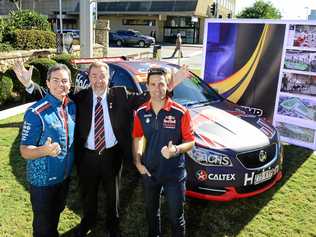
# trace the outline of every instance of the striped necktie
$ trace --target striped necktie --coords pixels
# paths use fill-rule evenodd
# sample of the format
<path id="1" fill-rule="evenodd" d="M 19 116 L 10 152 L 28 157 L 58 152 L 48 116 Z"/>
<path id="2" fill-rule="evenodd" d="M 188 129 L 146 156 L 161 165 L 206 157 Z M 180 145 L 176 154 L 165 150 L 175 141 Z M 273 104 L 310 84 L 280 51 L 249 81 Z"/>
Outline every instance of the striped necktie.
<path id="1" fill-rule="evenodd" d="M 102 152 L 105 148 L 105 136 L 104 125 L 103 108 L 101 102 L 102 98 L 101 97 L 97 97 L 97 102 L 95 108 L 95 128 L 94 126 L 95 134 L 95 151 L 96 149 L 99 153 Z"/>

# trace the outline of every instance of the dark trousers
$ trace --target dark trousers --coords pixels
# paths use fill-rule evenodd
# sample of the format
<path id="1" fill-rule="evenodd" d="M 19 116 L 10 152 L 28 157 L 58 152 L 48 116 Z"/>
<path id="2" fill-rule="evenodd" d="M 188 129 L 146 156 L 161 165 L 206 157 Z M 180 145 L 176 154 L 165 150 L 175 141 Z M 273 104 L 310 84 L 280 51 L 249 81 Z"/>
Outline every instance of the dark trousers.
<path id="1" fill-rule="evenodd" d="M 181 47 L 179 48 L 180 47 L 176 47 L 171 57 L 173 57 L 171 58 L 175 57 L 177 52 L 179 51 L 181 59 L 183 57 L 183 53 Z M 178 58 L 178 55 L 177 56 Z"/>
<path id="2" fill-rule="evenodd" d="M 67 195 L 69 187 L 69 178 L 61 183 L 51 186 L 43 187 L 39 187 L 30 185 L 30 198 L 32 206 L 33 214 L 33 237 L 59 237 L 58 230 L 57 231 L 60 214 L 65 208 L 66 200 Z"/>
<path id="3" fill-rule="evenodd" d="M 79 182 L 83 207 L 83 217 L 80 224 L 80 231 L 83 235 L 95 227 L 97 218 L 98 190 L 101 182 L 104 188 L 106 196 L 106 200 L 101 200 L 106 203 L 106 224 L 110 232 L 118 230 L 119 222 L 119 182 L 122 163 L 121 155 L 117 145 L 105 150 L 100 156 L 97 152 L 86 149 L 84 149 L 78 169 Z"/>
<path id="4" fill-rule="evenodd" d="M 146 175 L 143 175 L 144 187 L 146 215 L 148 222 L 148 237 L 156 237 L 161 235 L 160 212 L 160 198 L 162 190 L 163 189 L 166 199 L 168 207 L 168 215 L 172 230 L 172 237 L 185 237 L 185 223 L 183 206 L 185 197 L 185 181 L 179 182 L 166 182 L 162 183 L 158 182 L 153 178 Z"/>

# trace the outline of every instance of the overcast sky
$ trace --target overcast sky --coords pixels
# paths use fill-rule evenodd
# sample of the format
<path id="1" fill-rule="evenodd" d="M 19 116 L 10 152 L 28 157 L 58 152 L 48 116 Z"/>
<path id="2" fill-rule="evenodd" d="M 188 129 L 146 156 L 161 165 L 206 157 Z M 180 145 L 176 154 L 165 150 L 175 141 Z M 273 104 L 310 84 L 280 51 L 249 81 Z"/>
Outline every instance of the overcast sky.
<path id="1" fill-rule="evenodd" d="M 316 11 L 316 0 L 270 0 L 270 1 L 275 7 L 279 9 L 282 15 L 282 19 L 307 19 L 307 15 L 309 15 L 311 9 L 315 9 Z M 244 8 L 252 5 L 255 1 L 256 0 L 236 0 L 236 14 L 242 10 Z"/>

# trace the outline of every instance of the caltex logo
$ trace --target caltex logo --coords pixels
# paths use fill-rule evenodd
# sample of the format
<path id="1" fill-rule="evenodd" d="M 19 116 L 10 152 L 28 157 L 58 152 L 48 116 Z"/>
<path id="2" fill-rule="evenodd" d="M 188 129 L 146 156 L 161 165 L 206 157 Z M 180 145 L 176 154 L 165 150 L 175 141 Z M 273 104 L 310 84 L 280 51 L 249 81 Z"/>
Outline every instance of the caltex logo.
<path id="1" fill-rule="evenodd" d="M 203 182 L 203 181 L 207 180 L 207 176 L 208 176 L 207 172 L 204 170 L 198 170 L 196 173 L 196 177 L 198 180 Z"/>

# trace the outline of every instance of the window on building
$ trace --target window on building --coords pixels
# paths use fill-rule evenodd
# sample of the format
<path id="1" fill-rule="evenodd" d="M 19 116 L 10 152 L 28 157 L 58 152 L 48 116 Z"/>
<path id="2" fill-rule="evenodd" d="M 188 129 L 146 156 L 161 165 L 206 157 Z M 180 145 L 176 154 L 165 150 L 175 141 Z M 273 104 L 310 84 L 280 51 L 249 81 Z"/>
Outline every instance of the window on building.
<path id="1" fill-rule="evenodd" d="M 155 20 L 147 19 L 123 19 L 122 22 L 123 25 L 137 25 L 150 26 L 154 26 L 156 25 L 156 21 Z"/>

